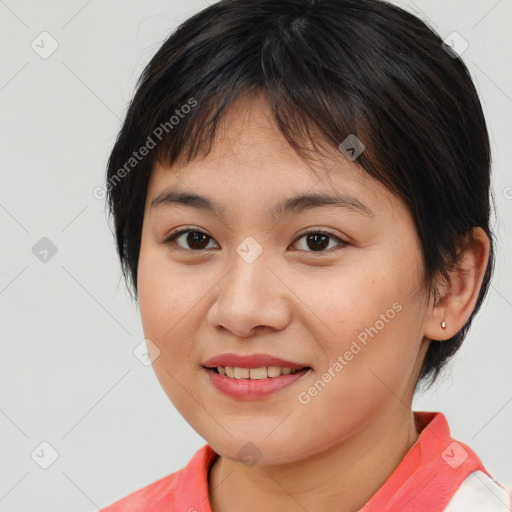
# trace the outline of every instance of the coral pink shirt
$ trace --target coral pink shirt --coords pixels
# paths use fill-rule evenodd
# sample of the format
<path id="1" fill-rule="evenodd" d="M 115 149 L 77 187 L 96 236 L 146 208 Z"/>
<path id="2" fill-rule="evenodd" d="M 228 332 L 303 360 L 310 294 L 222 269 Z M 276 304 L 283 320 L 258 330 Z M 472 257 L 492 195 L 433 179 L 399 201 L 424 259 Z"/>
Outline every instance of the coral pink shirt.
<path id="1" fill-rule="evenodd" d="M 360 512 L 507 512 L 512 511 L 512 493 L 492 477 L 469 446 L 452 438 L 445 416 L 439 412 L 415 412 L 416 422 L 421 433 L 418 439 L 386 481 L 362 508 Z M 100 512 L 211 512 L 208 494 L 208 473 L 218 455 L 208 444 L 197 451 L 185 467 L 134 492 L 105 508 Z"/>

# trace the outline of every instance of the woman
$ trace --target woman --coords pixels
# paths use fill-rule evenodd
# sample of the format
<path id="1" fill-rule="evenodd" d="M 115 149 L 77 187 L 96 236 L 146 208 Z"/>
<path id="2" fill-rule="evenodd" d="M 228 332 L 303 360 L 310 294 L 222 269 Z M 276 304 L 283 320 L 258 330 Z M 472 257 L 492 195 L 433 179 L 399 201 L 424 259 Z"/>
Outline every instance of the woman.
<path id="1" fill-rule="evenodd" d="M 412 411 L 412 397 L 420 384 L 431 384 L 460 345 L 489 288 L 494 258 L 493 235 L 490 228 L 490 159 L 488 133 L 478 96 L 463 61 L 422 21 L 395 6 L 376 0 L 221 0 L 188 19 L 164 43 L 144 71 L 108 163 L 107 189 L 121 264 L 139 305 L 149 356 L 162 387 L 180 413 L 207 442 L 185 467 L 112 504 L 104 511 L 300 511 L 510 511 L 510 492 L 494 480 L 471 447 L 452 439 L 444 414 Z"/>

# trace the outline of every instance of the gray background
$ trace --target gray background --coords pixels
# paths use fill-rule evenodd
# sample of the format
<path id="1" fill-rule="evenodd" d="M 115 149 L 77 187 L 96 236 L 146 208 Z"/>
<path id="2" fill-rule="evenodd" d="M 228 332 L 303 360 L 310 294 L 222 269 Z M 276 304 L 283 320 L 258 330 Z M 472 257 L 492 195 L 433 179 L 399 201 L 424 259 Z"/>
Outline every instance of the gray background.
<path id="1" fill-rule="evenodd" d="M 170 32 L 183 20 L 205 7 L 205 0 L 145 1 L 42 1 L 0 0 L 0 130 L 0 218 L 3 248 L 0 273 L 1 405 L 0 413 L 1 447 L 0 511 L 94 511 L 185 465 L 205 441 L 181 418 L 165 395 L 150 366 L 144 366 L 132 353 L 144 338 L 139 315 L 125 290 L 102 200 L 95 199 L 92 189 L 103 184 L 106 161 L 140 72 Z M 489 470 L 501 483 L 512 485 L 512 385 L 511 358 L 512 296 L 511 239 L 512 200 L 511 149 L 512 77 L 510 73 L 512 1 L 420 0 L 399 3 L 433 25 L 444 38 L 456 30 L 470 45 L 462 55 L 477 83 L 491 132 L 494 163 L 493 185 L 499 211 L 494 227 L 500 241 L 496 271 L 488 298 L 464 345 L 442 380 L 432 390 L 416 399 L 413 409 L 442 411 L 448 419 L 454 437 L 472 446 Z M 46 30 L 59 45 L 55 53 L 44 59 L 31 46 L 33 40 L 48 51 L 52 43 L 42 32 Z M 51 240 L 58 252 L 48 252 L 45 263 L 34 254 L 44 236 Z M 52 453 L 43 440 L 55 449 L 59 457 L 46 470 L 39 466 L 50 463 Z"/>

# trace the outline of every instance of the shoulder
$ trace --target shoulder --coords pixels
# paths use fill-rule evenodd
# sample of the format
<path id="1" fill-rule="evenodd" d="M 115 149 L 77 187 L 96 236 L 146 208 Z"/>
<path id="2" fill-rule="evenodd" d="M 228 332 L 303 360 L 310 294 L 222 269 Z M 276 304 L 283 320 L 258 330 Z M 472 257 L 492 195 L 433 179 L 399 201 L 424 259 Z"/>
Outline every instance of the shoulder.
<path id="1" fill-rule="evenodd" d="M 197 451 L 185 467 L 135 491 L 121 499 L 100 510 L 100 512 L 159 512 L 163 510 L 170 512 L 177 510 L 186 512 L 190 508 L 187 504 L 190 497 L 202 496 L 204 500 L 208 498 L 208 473 L 217 456 L 216 452 L 207 444 Z"/>
<path id="2" fill-rule="evenodd" d="M 510 512 L 512 509 L 512 490 L 506 488 L 480 469 L 469 474 L 464 480 L 453 496 L 444 512 Z"/>
<path id="3" fill-rule="evenodd" d="M 100 509 L 100 512 L 140 512 L 145 511 L 150 507 L 159 501 L 164 498 L 173 498 L 174 494 L 175 484 L 177 475 L 183 470 L 168 475 L 139 489 L 110 505 L 105 508 Z"/>

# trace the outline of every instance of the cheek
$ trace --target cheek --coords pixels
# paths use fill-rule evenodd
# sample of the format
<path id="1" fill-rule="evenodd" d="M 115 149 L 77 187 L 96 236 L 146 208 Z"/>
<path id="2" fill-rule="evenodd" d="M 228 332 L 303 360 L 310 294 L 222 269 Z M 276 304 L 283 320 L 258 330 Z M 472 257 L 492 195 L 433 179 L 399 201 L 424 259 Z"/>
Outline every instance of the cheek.
<path id="1" fill-rule="evenodd" d="M 197 317 L 199 309 L 193 307 L 197 300 L 192 294 L 196 289 L 191 286 L 181 286 L 182 277 L 168 264 L 162 264 L 158 257 L 151 258 L 151 253 L 141 251 L 138 273 L 138 284 L 139 306 L 145 338 L 149 338 L 158 348 L 160 353 L 152 363 L 153 370 L 163 389 L 171 401 L 186 420 L 190 419 L 194 405 L 191 401 L 189 393 L 193 391 L 193 383 L 196 378 L 195 369 L 196 358 L 193 357 L 194 335 L 188 327 L 201 320 Z"/>
<path id="2" fill-rule="evenodd" d="M 183 328 L 188 322 L 181 322 L 193 309 L 201 295 L 202 290 L 201 281 L 194 273 L 193 267 L 188 267 L 173 265 L 161 247 L 145 249 L 143 244 L 141 248 L 138 269 L 138 286 L 139 304 L 145 335 L 161 341 L 172 340 L 175 332 Z"/>
<path id="3" fill-rule="evenodd" d="M 165 367 L 172 373 L 180 372 L 180 366 L 179 361 L 185 361 L 189 356 L 192 345 L 189 340 L 190 335 L 185 328 L 190 324 L 189 316 L 194 314 L 193 306 L 196 301 L 193 295 L 195 287 L 183 285 L 183 278 L 157 251 L 141 250 L 138 271 L 138 285 L 139 307 L 145 337 L 150 339 L 160 349 L 160 355 L 153 363 L 154 369 Z"/>
<path id="4" fill-rule="evenodd" d="M 184 416 L 188 417 L 187 411 L 194 403 L 189 396 L 194 393 L 201 361 L 198 345 L 198 332 L 205 323 L 205 301 L 209 292 L 215 285 L 219 279 L 218 275 L 209 270 L 206 264 L 203 269 L 193 265 L 180 265 L 173 263 L 162 248 L 147 247 L 143 245 L 140 252 L 138 271 L 138 286 L 139 306 L 145 338 L 149 338 L 160 350 L 159 356 L 153 362 L 153 368 L 163 388 L 171 400 Z"/>
<path id="5" fill-rule="evenodd" d="M 391 260 L 395 257 L 382 258 L 382 253 L 372 261 L 369 257 L 362 266 L 351 265 L 349 271 L 340 270 L 334 273 L 330 279 L 302 280 L 303 289 L 298 290 L 298 295 L 307 297 L 307 303 L 312 313 L 307 315 L 307 329 L 314 334 L 316 342 L 322 351 L 316 389 L 311 391 L 323 394 L 321 399 L 311 399 L 326 413 L 344 405 L 350 406 L 352 417 L 358 417 L 357 411 L 379 409 L 378 404 L 396 395 L 402 396 L 410 384 L 422 336 L 420 297 L 414 292 L 418 289 L 417 276 L 413 271 L 406 274 L 402 268 L 415 269 L 415 261 L 412 255 L 400 258 L 401 269 Z"/>

